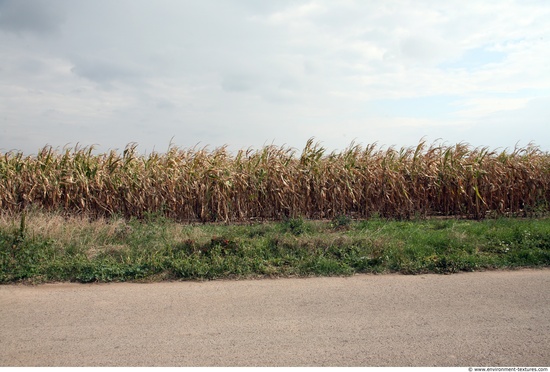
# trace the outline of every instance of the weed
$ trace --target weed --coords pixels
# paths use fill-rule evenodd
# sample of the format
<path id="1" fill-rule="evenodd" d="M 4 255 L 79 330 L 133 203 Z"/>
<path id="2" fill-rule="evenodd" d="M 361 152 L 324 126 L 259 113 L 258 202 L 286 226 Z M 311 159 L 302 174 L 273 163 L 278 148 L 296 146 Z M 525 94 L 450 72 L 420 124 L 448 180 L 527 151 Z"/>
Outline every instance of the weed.
<path id="1" fill-rule="evenodd" d="M 338 229 L 343 229 L 348 228 L 351 223 L 351 218 L 345 215 L 339 215 L 335 217 L 334 217 L 331 222 L 331 227 Z"/>
<path id="2" fill-rule="evenodd" d="M 296 236 L 302 234 L 306 231 L 305 227 L 304 220 L 301 216 L 297 218 L 287 218 L 283 220 L 283 222 L 284 230 L 289 232 Z"/>
<path id="3" fill-rule="evenodd" d="M 258 225 L 182 225 L 166 218 L 126 222 L 132 230 L 122 235 L 112 221 L 84 221 L 80 219 L 58 219 L 50 214 L 47 218 L 33 213 L 0 220 L 0 283 L 59 281 L 95 282 L 179 279 L 206 279 L 268 276 L 349 275 L 355 273 L 372 273 L 395 272 L 414 274 L 429 272 L 448 273 L 496 268 L 550 266 L 550 218 L 530 219 L 504 219 L 477 221 L 461 220 L 434 220 L 400 221 L 377 219 L 345 222 L 345 228 L 335 228 L 332 223 L 310 221 L 299 218 Z M 126 223 L 118 225 L 125 231 Z M 49 221 L 59 221 L 59 226 Z"/>

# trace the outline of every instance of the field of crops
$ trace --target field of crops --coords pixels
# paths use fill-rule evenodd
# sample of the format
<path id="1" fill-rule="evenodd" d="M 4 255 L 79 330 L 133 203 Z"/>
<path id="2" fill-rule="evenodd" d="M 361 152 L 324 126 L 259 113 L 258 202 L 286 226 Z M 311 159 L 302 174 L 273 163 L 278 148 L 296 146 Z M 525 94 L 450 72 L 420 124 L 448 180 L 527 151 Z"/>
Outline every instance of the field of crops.
<path id="1" fill-rule="evenodd" d="M 281 219 L 286 217 L 331 218 L 344 215 L 356 218 L 380 217 L 401 218 L 432 216 L 463 216 L 471 218 L 481 218 L 505 215 L 530 215 L 549 212 L 550 206 L 550 154 L 531 146 L 509 152 L 493 151 L 487 148 L 473 148 L 466 144 L 449 145 L 420 143 L 416 148 L 384 149 L 374 145 L 363 146 L 353 144 L 343 151 L 330 153 L 310 139 L 302 151 L 284 147 L 268 146 L 258 150 L 248 149 L 232 155 L 225 147 L 213 149 L 182 149 L 172 146 L 166 153 L 138 154 L 136 144 L 128 145 L 121 155 L 115 151 L 95 156 L 93 148 L 67 149 L 59 152 L 47 146 L 34 156 L 26 156 L 19 152 L 0 153 L 0 209 L 5 212 L 18 212 L 31 208 L 74 215 L 82 214 L 94 217 L 122 216 L 139 218 L 151 213 L 160 214 L 178 221 L 247 221 L 257 219 Z"/>

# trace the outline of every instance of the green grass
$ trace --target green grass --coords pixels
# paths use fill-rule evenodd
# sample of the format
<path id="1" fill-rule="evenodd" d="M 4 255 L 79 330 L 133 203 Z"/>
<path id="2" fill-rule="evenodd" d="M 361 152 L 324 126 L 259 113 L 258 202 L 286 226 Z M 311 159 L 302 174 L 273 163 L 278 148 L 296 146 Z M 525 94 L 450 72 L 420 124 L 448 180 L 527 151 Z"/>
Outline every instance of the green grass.
<path id="1" fill-rule="evenodd" d="M 222 225 L 217 224 L 183 225 L 155 215 L 140 221 L 117 219 L 94 221 L 73 218 L 67 219 L 54 215 L 31 214 L 25 219 L 20 216 L 4 217 L 0 222 L 0 283 L 26 282 L 35 283 L 58 281 L 97 282 L 125 281 L 200 280 L 231 278 L 351 275 L 357 273 L 388 273 L 419 274 L 550 266 L 550 218 L 532 219 L 501 219 L 477 221 L 465 220 L 435 220 L 393 221 L 376 218 L 356 222 L 343 216 L 330 221 L 312 221 L 300 219 L 288 219 L 280 222 Z"/>

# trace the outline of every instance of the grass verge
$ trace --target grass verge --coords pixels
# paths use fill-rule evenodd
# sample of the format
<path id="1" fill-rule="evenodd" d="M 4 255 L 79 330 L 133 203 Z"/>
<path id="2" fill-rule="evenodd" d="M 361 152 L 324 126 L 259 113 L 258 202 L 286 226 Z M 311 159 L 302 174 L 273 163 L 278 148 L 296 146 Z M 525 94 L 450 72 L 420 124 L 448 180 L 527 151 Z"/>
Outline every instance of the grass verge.
<path id="1" fill-rule="evenodd" d="M 550 266 L 550 218 L 532 219 L 501 219 L 477 221 L 465 220 L 438 220 L 394 221 L 375 218 L 362 221 L 353 221 L 343 216 L 330 221 L 312 221 L 300 219 L 243 225 L 189 225 L 179 224 L 162 217 L 150 216 L 141 221 L 118 219 L 92 221 L 37 213 L 28 215 L 0 216 L 0 283 L 26 282 L 37 283 L 60 281 L 87 282 L 189 280 L 292 276 L 336 276 L 360 273 L 388 273 L 419 274 Z"/>

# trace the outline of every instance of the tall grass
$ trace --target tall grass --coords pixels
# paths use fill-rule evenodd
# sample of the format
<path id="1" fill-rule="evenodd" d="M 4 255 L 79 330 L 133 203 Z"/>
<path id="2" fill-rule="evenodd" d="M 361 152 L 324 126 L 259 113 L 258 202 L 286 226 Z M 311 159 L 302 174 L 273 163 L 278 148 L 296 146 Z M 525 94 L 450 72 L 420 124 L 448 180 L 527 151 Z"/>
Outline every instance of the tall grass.
<path id="1" fill-rule="evenodd" d="M 529 215 L 548 212 L 550 207 L 550 155 L 533 146 L 516 149 L 512 152 L 499 152 L 485 148 L 475 148 L 463 143 L 450 146 L 420 142 L 416 147 L 383 149 L 373 145 L 363 146 L 353 143 L 343 151 L 330 153 L 310 139 L 301 153 L 291 148 L 267 146 L 257 150 L 247 149 L 231 155 L 225 146 L 214 149 L 181 149 L 173 146 L 164 154 L 139 155 L 135 144 L 128 145 L 122 154 L 113 151 L 95 156 L 92 147 L 67 149 L 60 152 L 46 146 L 36 156 L 26 156 L 20 152 L 0 153 L 0 209 L 5 212 L 19 212 L 31 208 L 71 215 L 85 215 L 93 217 L 143 217 L 153 213 L 179 221 L 245 221 L 253 219 L 282 219 L 286 217 L 329 218 L 345 215 L 360 218 L 367 218 L 373 215 L 394 218 L 433 216 L 462 216 L 479 219 L 492 216 L 513 215 Z"/>

